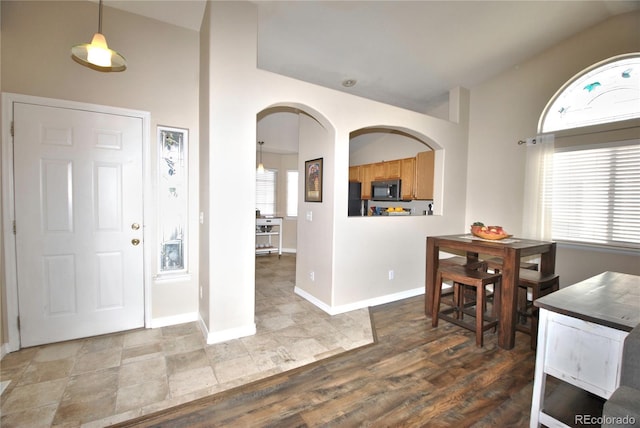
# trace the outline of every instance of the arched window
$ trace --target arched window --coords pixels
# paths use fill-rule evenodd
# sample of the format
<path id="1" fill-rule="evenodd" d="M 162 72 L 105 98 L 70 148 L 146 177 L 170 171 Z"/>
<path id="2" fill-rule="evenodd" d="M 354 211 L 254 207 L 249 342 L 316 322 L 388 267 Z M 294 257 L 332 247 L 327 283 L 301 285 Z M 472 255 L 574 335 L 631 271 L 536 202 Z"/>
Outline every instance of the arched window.
<path id="1" fill-rule="evenodd" d="M 532 226 L 549 232 L 552 239 L 561 242 L 626 248 L 637 251 L 640 247 L 640 134 L 637 120 L 640 116 L 640 53 L 633 53 L 612 58 L 589 67 L 566 83 L 549 102 L 540 119 L 539 130 L 548 137 L 555 135 L 555 146 L 544 156 L 544 183 L 532 198 L 537 197 L 545 218 Z"/>
<path id="2" fill-rule="evenodd" d="M 640 54 L 635 53 L 614 57 L 596 64 L 580 73 L 570 80 L 556 93 L 547 106 L 541 118 L 539 127 L 540 131 L 544 133 L 573 128 L 632 119 L 640 117 Z"/>

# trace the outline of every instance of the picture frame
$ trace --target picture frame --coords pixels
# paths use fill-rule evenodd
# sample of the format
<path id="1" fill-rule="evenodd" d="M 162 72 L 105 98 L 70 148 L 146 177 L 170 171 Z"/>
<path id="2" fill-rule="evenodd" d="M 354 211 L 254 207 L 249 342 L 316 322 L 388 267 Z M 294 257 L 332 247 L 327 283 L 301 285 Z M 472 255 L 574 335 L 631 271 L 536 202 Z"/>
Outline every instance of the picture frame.
<path id="1" fill-rule="evenodd" d="M 323 184 L 323 158 L 316 159 L 305 161 L 305 202 L 322 202 Z"/>

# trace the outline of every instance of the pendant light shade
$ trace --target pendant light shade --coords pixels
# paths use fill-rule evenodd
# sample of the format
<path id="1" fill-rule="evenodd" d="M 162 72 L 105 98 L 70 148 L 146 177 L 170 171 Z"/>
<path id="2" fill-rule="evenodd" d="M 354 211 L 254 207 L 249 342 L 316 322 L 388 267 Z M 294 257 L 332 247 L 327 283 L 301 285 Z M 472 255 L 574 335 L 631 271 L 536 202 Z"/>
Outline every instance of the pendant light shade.
<path id="1" fill-rule="evenodd" d="M 72 59 L 82 65 L 98 71 L 107 72 L 118 72 L 126 70 L 126 61 L 124 57 L 116 51 L 109 49 L 105 37 L 102 33 L 102 0 L 99 0 L 99 13 L 98 32 L 94 34 L 91 43 L 87 44 L 81 44 L 73 46 L 71 50 L 72 55 Z"/>
<path id="2" fill-rule="evenodd" d="M 259 163 L 257 168 L 257 172 L 260 173 L 264 173 L 265 169 L 262 160 L 262 147 L 264 143 L 263 141 L 259 141 L 258 143 L 259 147 Z"/>

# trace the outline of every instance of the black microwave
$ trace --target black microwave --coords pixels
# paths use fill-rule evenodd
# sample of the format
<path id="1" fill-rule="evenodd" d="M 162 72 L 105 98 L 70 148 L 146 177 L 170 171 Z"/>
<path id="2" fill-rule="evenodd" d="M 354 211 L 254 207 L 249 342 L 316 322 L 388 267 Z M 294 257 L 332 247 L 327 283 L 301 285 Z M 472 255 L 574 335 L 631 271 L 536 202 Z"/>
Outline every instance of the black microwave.
<path id="1" fill-rule="evenodd" d="M 371 194 L 372 200 L 377 201 L 401 201 L 401 182 L 400 178 L 395 180 L 375 181 L 371 182 L 372 189 Z"/>

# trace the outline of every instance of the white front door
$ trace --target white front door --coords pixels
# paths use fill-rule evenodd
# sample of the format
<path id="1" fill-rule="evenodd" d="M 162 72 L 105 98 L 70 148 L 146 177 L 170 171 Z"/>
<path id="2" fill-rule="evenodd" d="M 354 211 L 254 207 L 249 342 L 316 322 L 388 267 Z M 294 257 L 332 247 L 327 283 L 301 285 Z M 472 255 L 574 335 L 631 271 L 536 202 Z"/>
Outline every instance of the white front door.
<path id="1" fill-rule="evenodd" d="M 144 326 L 143 224 L 143 167 L 142 156 L 143 126 L 141 118 L 83 110 L 14 102 L 14 169 L 17 272 L 21 347 L 30 346 L 120 331 Z"/>

